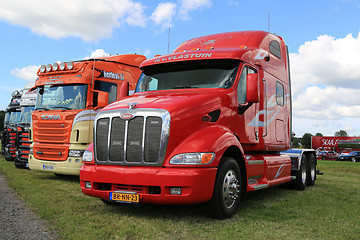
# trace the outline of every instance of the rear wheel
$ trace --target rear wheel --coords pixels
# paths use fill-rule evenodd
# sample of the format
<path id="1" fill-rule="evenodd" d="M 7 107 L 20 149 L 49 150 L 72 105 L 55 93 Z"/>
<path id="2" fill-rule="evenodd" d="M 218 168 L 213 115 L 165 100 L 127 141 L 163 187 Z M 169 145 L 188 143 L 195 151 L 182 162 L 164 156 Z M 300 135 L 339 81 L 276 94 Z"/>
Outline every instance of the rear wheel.
<path id="1" fill-rule="evenodd" d="M 295 177 L 296 175 L 296 179 L 292 182 L 294 187 L 299 190 L 304 190 L 307 184 L 307 164 L 306 157 L 307 156 L 303 155 L 300 163 L 301 165 L 299 170 L 296 170 Z"/>
<path id="2" fill-rule="evenodd" d="M 214 217 L 219 219 L 223 219 L 228 218 L 234 215 L 238 207 L 240 201 L 241 195 L 241 187 L 242 185 L 240 168 L 236 160 L 230 157 L 224 157 L 223 161 L 221 165 L 218 170 L 214 188 L 212 198 L 209 203 L 209 208 L 210 214 Z"/>
<path id="3" fill-rule="evenodd" d="M 352 157 L 351 160 L 353 163 L 356 162 L 356 158 L 354 157 Z"/>
<path id="4" fill-rule="evenodd" d="M 312 154 L 311 156 L 310 154 L 307 169 L 307 185 L 309 186 L 313 186 L 315 184 L 316 176 L 316 167 L 315 158 Z"/>

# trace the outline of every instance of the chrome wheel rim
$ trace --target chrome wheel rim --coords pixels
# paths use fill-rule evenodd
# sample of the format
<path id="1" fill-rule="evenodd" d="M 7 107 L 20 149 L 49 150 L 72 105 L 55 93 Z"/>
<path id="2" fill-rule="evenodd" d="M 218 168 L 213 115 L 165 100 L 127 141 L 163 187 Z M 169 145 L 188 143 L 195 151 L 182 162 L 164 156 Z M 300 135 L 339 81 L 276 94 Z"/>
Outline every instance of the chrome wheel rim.
<path id="1" fill-rule="evenodd" d="M 302 182 L 305 183 L 306 181 L 306 165 L 304 164 L 302 164 L 301 169 L 302 170 L 301 174 L 302 178 Z"/>
<path id="2" fill-rule="evenodd" d="M 229 170 L 225 175 L 223 183 L 223 200 L 226 208 L 231 208 L 235 203 L 235 202 L 239 196 L 238 194 L 239 192 L 239 182 L 234 171 L 233 170 Z"/>

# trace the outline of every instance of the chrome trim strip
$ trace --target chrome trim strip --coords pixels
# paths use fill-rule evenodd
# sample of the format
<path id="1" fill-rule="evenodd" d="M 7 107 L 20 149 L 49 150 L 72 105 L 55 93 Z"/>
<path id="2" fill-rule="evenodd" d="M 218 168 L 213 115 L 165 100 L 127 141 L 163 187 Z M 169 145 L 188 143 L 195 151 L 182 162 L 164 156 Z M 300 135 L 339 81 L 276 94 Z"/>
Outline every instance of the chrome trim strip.
<path id="1" fill-rule="evenodd" d="M 247 160 L 248 165 L 253 165 L 264 164 L 264 160 Z"/>
<path id="2" fill-rule="evenodd" d="M 128 130 L 129 120 L 126 120 L 125 122 L 125 126 L 124 141 L 124 154 L 123 152 L 124 156 L 123 154 L 124 163 L 126 163 L 127 159 L 126 157 L 127 153 L 127 146 Z M 108 149 L 109 151 L 109 148 Z"/>
<path id="3" fill-rule="evenodd" d="M 145 140 L 146 126 L 147 116 L 145 116 L 143 120 L 144 120 L 143 122 L 143 126 L 142 141 L 142 162 L 145 163 Z"/>
<path id="4" fill-rule="evenodd" d="M 253 187 L 256 191 L 259 190 L 264 189 L 270 187 L 266 184 L 259 184 L 261 185 L 250 186 Z"/>

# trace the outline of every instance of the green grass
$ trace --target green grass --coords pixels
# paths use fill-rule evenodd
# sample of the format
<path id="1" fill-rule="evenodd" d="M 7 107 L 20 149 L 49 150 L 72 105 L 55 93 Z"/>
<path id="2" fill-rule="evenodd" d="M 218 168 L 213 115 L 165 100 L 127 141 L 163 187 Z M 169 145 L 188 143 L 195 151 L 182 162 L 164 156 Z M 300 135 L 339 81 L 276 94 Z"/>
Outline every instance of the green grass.
<path id="1" fill-rule="evenodd" d="M 7 162 L 0 156 L 0 172 L 8 178 L 10 184 L 28 204 L 32 208 L 56 230 L 63 239 L 360 239 L 360 163 L 321 161 L 318 167 L 326 174 L 318 177 L 315 186 L 309 187 L 304 191 L 290 190 L 284 187 L 276 187 L 256 192 L 249 193 L 241 204 L 240 208 L 234 217 L 226 220 L 217 220 L 207 217 L 204 205 L 176 205 L 172 206 L 156 205 L 133 205 L 107 206 L 98 199 L 84 195 L 81 191 L 78 177 L 58 177 L 52 174 L 14 168 L 14 162 Z"/>

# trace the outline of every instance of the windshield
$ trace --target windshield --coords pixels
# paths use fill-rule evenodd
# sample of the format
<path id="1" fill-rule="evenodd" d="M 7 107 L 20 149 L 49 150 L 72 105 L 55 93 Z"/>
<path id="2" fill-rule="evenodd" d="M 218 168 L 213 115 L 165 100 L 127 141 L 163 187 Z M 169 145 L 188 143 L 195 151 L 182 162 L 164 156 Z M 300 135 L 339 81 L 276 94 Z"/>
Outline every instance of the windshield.
<path id="1" fill-rule="evenodd" d="M 25 107 L 22 107 L 21 114 L 20 123 L 31 123 L 31 114 L 34 109 L 34 106 L 29 106 Z"/>
<path id="2" fill-rule="evenodd" d="M 67 110 L 76 109 L 84 109 L 86 105 L 87 85 L 60 85 L 62 86 L 45 85 L 44 87 L 40 87 L 38 92 L 36 105 L 35 109 L 39 110 L 62 109 L 69 109 Z"/>
<path id="3" fill-rule="evenodd" d="M 136 92 L 163 90 L 175 89 L 196 88 L 229 88 L 233 85 L 239 64 L 239 61 L 233 60 L 207 60 L 205 61 L 179 62 L 166 65 L 152 66 L 151 68 L 145 69 L 140 77 L 137 85 Z"/>
<path id="4" fill-rule="evenodd" d="M 11 112 L 9 122 L 11 124 L 18 124 L 20 121 L 21 113 L 20 111 L 18 112 Z"/>
<path id="5" fill-rule="evenodd" d="M 5 115 L 4 120 L 4 124 L 7 124 L 9 121 L 10 116 L 10 112 L 6 112 Z"/>

